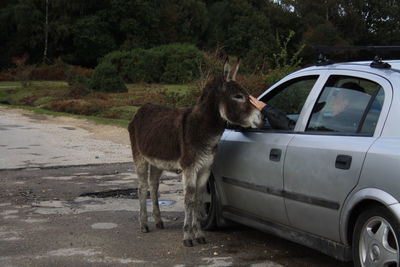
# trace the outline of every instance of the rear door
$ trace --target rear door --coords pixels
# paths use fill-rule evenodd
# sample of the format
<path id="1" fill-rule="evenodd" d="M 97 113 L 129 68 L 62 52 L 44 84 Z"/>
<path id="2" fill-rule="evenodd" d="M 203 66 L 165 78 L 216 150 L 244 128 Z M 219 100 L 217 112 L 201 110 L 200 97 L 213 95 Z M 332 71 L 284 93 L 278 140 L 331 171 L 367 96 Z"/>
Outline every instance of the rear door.
<path id="1" fill-rule="evenodd" d="M 219 145 L 217 155 L 214 163 L 213 172 L 216 179 L 217 185 L 222 193 L 223 212 L 241 216 L 287 224 L 287 219 L 284 202 L 282 195 L 283 189 L 283 164 L 287 145 L 294 136 L 294 129 L 280 130 L 271 129 L 268 122 L 262 130 L 239 129 L 227 131 Z M 287 114 L 292 120 L 297 121 L 310 92 L 318 79 L 319 75 L 307 75 L 305 76 L 296 76 L 289 80 L 284 81 L 264 96 L 263 100 L 268 102 Z"/>
<path id="2" fill-rule="evenodd" d="M 379 119 L 384 104 L 385 94 L 391 93 L 391 86 L 389 82 L 379 76 L 368 74 L 361 75 L 353 72 L 338 71 L 328 77 L 314 106 L 306 117 L 303 133 L 299 132 L 291 141 L 287 149 L 284 170 L 284 190 L 286 208 L 290 224 L 296 228 L 334 240 L 339 242 L 339 223 L 340 211 L 347 196 L 357 183 L 366 153 L 379 134 L 374 132 L 378 123 L 383 124 L 383 118 Z"/>

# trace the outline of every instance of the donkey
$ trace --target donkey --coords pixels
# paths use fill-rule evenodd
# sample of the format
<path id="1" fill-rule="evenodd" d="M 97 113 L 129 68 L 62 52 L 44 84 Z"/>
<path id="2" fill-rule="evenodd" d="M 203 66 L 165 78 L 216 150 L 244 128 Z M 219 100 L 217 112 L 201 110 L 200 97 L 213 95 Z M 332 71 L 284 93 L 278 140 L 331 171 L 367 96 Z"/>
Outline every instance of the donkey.
<path id="1" fill-rule="evenodd" d="M 164 225 L 160 215 L 158 196 L 159 181 L 163 170 L 173 171 L 178 173 L 182 172 L 185 216 L 183 230 L 183 244 L 188 247 L 192 247 L 194 238 L 199 244 L 207 243 L 200 227 L 202 197 L 206 187 L 218 142 L 224 130 L 226 123 L 255 128 L 260 127 L 262 122 L 262 117 L 259 111 L 249 102 L 249 95 L 235 80 L 239 65 L 239 61 L 231 72 L 230 64 L 226 62 L 224 68 L 224 74 L 217 75 L 207 83 L 194 107 L 187 109 L 175 109 L 148 103 L 141 107 L 131 121 L 128 127 L 133 157 L 139 181 L 138 191 L 140 203 L 140 227 L 142 232 L 148 232 L 146 201 L 147 191 L 150 186 L 150 194 L 153 206 L 153 215 L 157 228 L 163 229 Z"/>

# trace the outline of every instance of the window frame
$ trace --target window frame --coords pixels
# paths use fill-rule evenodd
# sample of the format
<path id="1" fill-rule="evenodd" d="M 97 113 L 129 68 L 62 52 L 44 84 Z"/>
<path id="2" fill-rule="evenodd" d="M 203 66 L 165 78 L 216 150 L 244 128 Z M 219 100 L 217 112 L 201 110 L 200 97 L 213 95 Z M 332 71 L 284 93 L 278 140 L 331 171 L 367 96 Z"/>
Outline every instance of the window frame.
<path id="1" fill-rule="evenodd" d="M 381 136 L 385 122 L 388 115 L 389 111 L 392 101 L 393 92 L 392 85 L 389 80 L 382 76 L 378 74 L 364 71 L 348 70 L 332 69 L 326 69 L 320 80 L 320 85 L 314 93 L 314 98 L 312 102 L 311 106 L 309 106 L 304 117 L 305 121 L 299 128 L 297 132 L 298 134 L 317 135 L 345 136 L 369 137 L 374 136 Z M 382 108 L 373 134 L 354 133 L 334 132 L 326 132 L 310 131 L 306 131 L 307 127 L 312 115 L 312 111 L 319 98 L 322 93 L 325 86 L 328 80 L 332 76 L 345 76 L 368 80 L 372 82 L 376 83 L 380 85 L 384 91 L 384 100 Z"/>
<path id="2" fill-rule="evenodd" d="M 355 132 L 335 131 L 328 131 L 308 130 L 314 113 L 311 113 L 306 126 L 305 132 L 323 133 L 327 134 L 326 133 L 330 134 L 337 135 L 337 134 L 350 136 L 354 135 L 356 136 L 360 135 L 365 136 L 372 136 L 374 133 L 360 133 L 361 130 L 364 126 L 365 120 L 367 116 L 374 101 L 375 101 L 378 94 L 382 89 L 384 93 L 384 90 L 380 84 L 376 82 L 369 79 L 366 79 L 359 77 L 344 75 L 330 75 L 325 84 L 321 90 L 318 98 L 314 105 L 314 108 L 322 96 L 327 89 L 332 87 L 327 85 L 330 79 L 334 78 L 342 80 L 349 79 L 362 80 L 366 81 L 370 83 L 376 84 L 378 89 L 372 94 L 371 94 L 369 99 L 360 117 L 359 124 Z M 380 111 L 381 112 L 382 108 Z M 379 115 L 380 117 L 380 112 Z"/>
<path id="3" fill-rule="evenodd" d="M 327 81 L 331 75 L 336 75 L 351 76 L 357 78 L 361 78 L 373 81 L 381 85 L 384 91 L 385 99 L 381 111 L 373 136 L 379 136 L 382 134 L 385 122 L 388 116 L 390 107 L 393 99 L 393 91 L 391 82 L 384 77 L 378 74 L 370 72 L 327 67 L 323 69 L 305 69 L 288 75 L 267 89 L 257 97 L 258 100 L 262 99 L 265 95 L 269 94 L 274 90 L 284 83 L 297 78 L 316 75 L 319 76 L 316 82 L 310 92 L 304 104 L 299 117 L 293 130 L 264 129 L 242 128 L 228 128 L 227 130 L 246 132 L 275 133 L 290 134 L 322 135 L 341 136 L 371 137 L 371 135 L 338 133 L 336 132 L 308 132 L 305 130 L 307 126 L 315 104 L 317 101 Z"/>
<path id="4" fill-rule="evenodd" d="M 279 133 L 283 133 L 292 134 L 298 132 L 298 128 L 303 124 L 305 111 L 310 104 L 309 103 L 314 99 L 313 95 L 320 85 L 321 76 L 323 76 L 321 71 L 311 70 L 302 71 L 293 73 L 288 75 L 270 87 L 265 90 L 261 95 L 257 97 L 258 101 L 262 99 L 268 95 L 273 94 L 277 94 L 280 92 L 275 92 L 276 90 L 281 91 L 280 88 L 286 83 L 298 79 L 306 78 L 307 77 L 316 76 L 316 81 L 310 91 L 300 112 L 295 126 L 293 130 L 284 130 L 269 128 L 256 129 L 254 128 L 238 128 L 234 127 L 228 129 L 230 130 L 246 132 L 258 132 Z"/>

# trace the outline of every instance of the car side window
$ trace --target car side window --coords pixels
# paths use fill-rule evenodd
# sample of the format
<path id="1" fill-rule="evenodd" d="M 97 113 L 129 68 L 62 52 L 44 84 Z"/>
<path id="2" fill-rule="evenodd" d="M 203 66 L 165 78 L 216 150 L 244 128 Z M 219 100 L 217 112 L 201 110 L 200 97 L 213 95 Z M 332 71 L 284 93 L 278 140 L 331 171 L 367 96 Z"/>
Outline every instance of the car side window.
<path id="1" fill-rule="evenodd" d="M 344 134 L 352 134 L 373 135 L 383 104 L 384 96 L 383 88 L 375 82 L 360 78 L 345 76 L 334 75 L 329 78 L 320 95 L 313 109 L 306 131 L 335 133 Z"/>
<path id="2" fill-rule="evenodd" d="M 305 76 L 293 79 L 284 83 L 280 85 L 262 98 L 260 100 L 266 103 L 272 107 L 278 112 L 287 117 L 287 118 L 294 123 L 290 123 L 294 126 L 297 121 L 304 104 L 308 96 L 319 76 L 317 75 L 312 75 L 308 76 Z M 271 129 L 270 123 L 266 120 L 265 124 L 264 129 Z"/>

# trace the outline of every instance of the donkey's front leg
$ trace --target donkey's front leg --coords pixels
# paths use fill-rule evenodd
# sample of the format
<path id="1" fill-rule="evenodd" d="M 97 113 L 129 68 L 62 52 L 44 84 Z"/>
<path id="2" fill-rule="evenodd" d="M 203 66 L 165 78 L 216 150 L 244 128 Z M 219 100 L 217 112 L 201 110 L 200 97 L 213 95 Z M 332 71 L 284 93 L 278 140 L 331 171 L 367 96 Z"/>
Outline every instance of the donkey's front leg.
<path id="1" fill-rule="evenodd" d="M 196 192 L 195 205 L 193 214 L 193 218 L 192 225 L 193 231 L 196 241 L 200 244 L 205 244 L 206 240 L 203 231 L 201 230 L 201 226 L 202 212 L 204 208 L 203 205 L 203 200 L 206 189 L 207 182 L 209 178 L 210 174 L 210 169 L 208 168 L 203 168 L 199 173 L 197 177 L 196 186 Z"/>
<path id="2" fill-rule="evenodd" d="M 192 228 L 193 212 L 195 204 L 196 182 L 196 173 L 192 170 L 183 170 L 183 176 L 182 181 L 183 179 L 184 199 L 184 208 L 185 214 L 183 230 L 184 234 L 183 238 L 183 242 L 184 246 L 191 247 L 193 246 L 193 232 Z"/>

